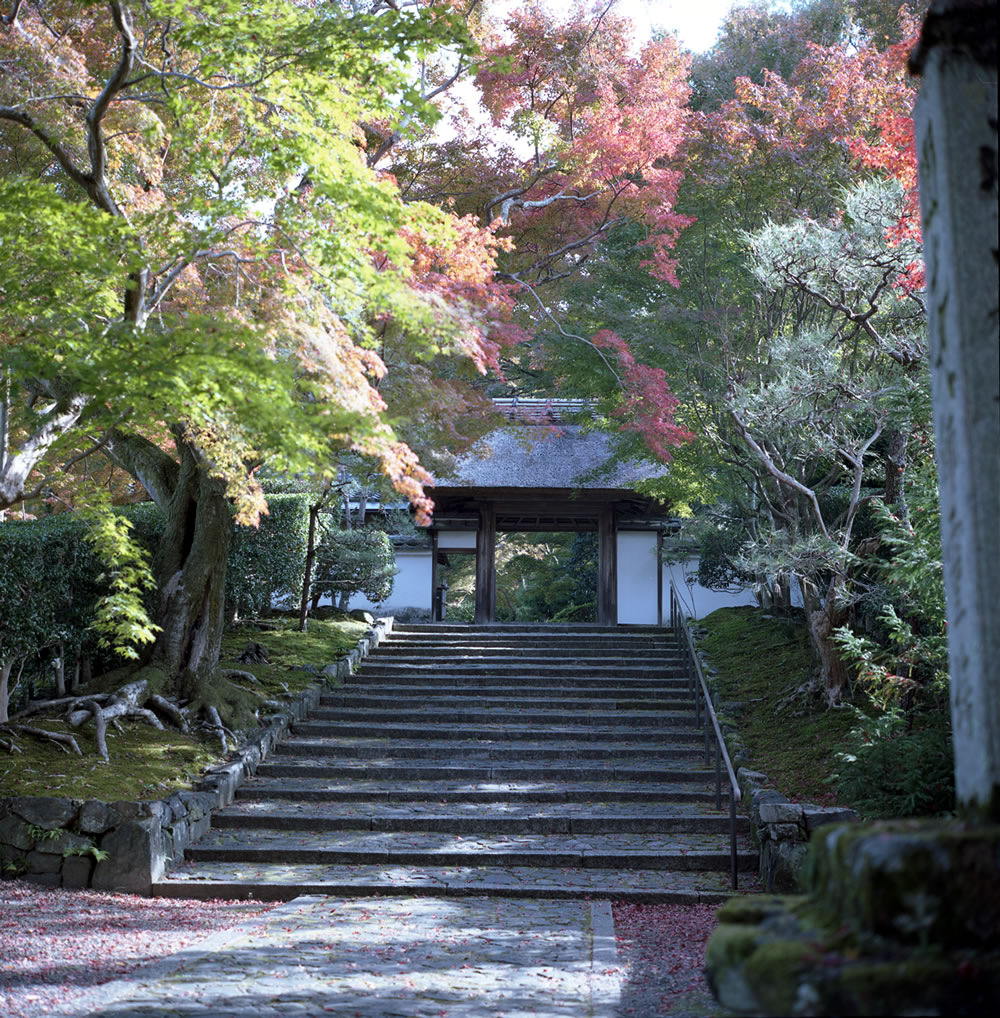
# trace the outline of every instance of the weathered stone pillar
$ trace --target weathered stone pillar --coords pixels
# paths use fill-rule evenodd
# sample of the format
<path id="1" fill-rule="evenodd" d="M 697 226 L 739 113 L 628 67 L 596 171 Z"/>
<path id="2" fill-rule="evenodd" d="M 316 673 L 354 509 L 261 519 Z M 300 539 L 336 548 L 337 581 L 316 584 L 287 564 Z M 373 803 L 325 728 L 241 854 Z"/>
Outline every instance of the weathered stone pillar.
<path id="1" fill-rule="evenodd" d="M 912 68 L 923 77 L 915 117 L 925 258 L 935 427 L 941 502 L 944 577 L 948 607 L 951 704 L 954 732 L 957 797 L 966 814 L 1000 820 L 1000 442 L 1000 338 L 998 334 L 997 96 L 997 4 L 973 0 L 937 0 L 929 13 Z"/>

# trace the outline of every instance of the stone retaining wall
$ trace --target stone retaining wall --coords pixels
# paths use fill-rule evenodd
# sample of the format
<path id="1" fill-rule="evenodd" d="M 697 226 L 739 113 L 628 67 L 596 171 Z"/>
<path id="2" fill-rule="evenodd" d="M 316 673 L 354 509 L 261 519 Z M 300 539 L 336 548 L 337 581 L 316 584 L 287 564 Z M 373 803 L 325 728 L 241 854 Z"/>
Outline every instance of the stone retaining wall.
<path id="1" fill-rule="evenodd" d="M 51 797 L 0 797 L 0 867 L 12 867 L 7 874 L 45 886 L 94 889 L 147 894 L 169 867 L 182 861 L 185 848 L 209 830 L 212 810 L 231 803 L 240 784 L 255 772 L 294 723 L 319 704 L 321 694 L 330 682 L 350 677 L 365 656 L 391 632 L 393 619 L 377 619 L 352 652 L 317 672 L 317 681 L 296 697 L 243 744 L 227 760 L 208 768 L 194 790 L 179 790 L 164 799 L 150 802 L 79 800 Z"/>

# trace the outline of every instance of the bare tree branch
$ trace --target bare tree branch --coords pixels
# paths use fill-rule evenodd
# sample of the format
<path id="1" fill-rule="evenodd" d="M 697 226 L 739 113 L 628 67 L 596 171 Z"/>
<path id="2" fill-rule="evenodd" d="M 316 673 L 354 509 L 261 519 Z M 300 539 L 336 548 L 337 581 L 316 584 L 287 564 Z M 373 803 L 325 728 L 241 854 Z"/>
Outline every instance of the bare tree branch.
<path id="1" fill-rule="evenodd" d="M 23 0 L 14 0 L 14 4 L 10 14 L 0 14 L 0 24 L 8 25 L 12 25 L 16 22 Z"/>
<path id="2" fill-rule="evenodd" d="M 802 494 L 810 504 L 814 517 L 821 532 L 827 540 L 831 540 L 830 536 L 823 518 L 816 493 L 810 488 L 778 467 L 770 456 L 757 442 L 750 433 L 748 426 L 741 419 L 735 410 L 730 410 L 730 417 L 734 422 L 738 432 L 745 442 L 763 463 L 769 474 L 783 484 Z"/>
<path id="3" fill-rule="evenodd" d="M 602 350 L 584 337 L 566 331 L 561 324 L 552 314 L 542 301 L 533 287 L 529 284 L 515 277 L 510 277 L 515 279 L 533 296 L 542 312 L 555 327 L 560 334 L 566 338 L 573 339 L 590 347 L 600 358 L 620 386 L 623 384 L 621 378 Z"/>

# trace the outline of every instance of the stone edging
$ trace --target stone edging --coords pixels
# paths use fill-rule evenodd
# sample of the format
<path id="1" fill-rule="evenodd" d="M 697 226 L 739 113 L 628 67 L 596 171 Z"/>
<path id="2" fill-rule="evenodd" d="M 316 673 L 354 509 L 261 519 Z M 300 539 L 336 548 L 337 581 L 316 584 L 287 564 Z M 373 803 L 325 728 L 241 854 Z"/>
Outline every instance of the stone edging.
<path id="1" fill-rule="evenodd" d="M 861 817 L 853 810 L 846 807 L 794 803 L 772 786 L 769 776 L 750 767 L 750 759 L 736 726 L 722 719 L 734 706 L 721 701 L 714 680 L 718 673 L 695 643 L 728 751 L 733 763 L 744 804 L 751 821 L 751 836 L 758 846 L 760 855 L 760 878 L 766 892 L 793 893 L 800 891 L 800 873 L 809 839 L 815 830 L 832 823 L 858 822 Z M 693 630 L 697 621 L 688 620 Z"/>
<path id="2" fill-rule="evenodd" d="M 351 652 L 320 671 L 319 678 L 234 751 L 229 761 L 210 766 L 194 790 L 179 790 L 162 800 L 149 802 L 82 800 L 51 797 L 0 797 L 0 864 L 21 860 L 28 869 L 19 878 L 47 886 L 149 894 L 153 883 L 160 879 L 168 868 L 182 861 L 185 848 L 209 830 L 212 810 L 231 804 L 239 786 L 252 775 L 294 724 L 316 706 L 329 681 L 348 678 L 366 655 L 392 631 L 393 618 L 377 619 Z M 98 861 L 92 852 L 95 848 L 108 856 Z"/>

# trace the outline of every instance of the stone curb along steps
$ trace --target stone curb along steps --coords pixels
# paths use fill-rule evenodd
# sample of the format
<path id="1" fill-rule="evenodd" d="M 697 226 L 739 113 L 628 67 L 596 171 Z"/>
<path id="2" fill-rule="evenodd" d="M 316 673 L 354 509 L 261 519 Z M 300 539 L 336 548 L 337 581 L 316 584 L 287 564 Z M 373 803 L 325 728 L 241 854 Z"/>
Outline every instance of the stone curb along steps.
<path id="1" fill-rule="evenodd" d="M 320 671 L 320 679 L 270 717 L 268 723 L 232 753 L 228 760 L 208 768 L 197 789 L 176 791 L 164 800 L 105 802 L 52 797 L 0 797 L 0 859 L 22 859 L 27 869 L 20 878 L 43 885 L 148 894 L 170 866 L 183 860 L 185 849 L 209 830 L 212 811 L 230 804 L 240 785 L 254 773 L 294 725 L 319 704 L 323 692 L 331 682 L 343 682 L 392 629 L 393 619 L 377 619 L 352 651 Z M 95 847 L 108 856 L 98 861 L 90 850 Z"/>
<path id="2" fill-rule="evenodd" d="M 155 894 L 188 897 L 238 897 L 285 901 L 299 895 L 464 895 L 698 902 L 728 898 L 729 808 L 715 808 L 714 767 L 706 766 L 694 710 L 672 633 L 648 627 L 546 626 L 397 625 L 341 689 L 326 693 L 227 806 L 215 812 L 210 830 L 186 851 L 186 862 L 152 885 Z M 758 855 L 747 844 L 748 821 L 742 817 L 737 863 L 744 873 L 757 871 Z"/>

